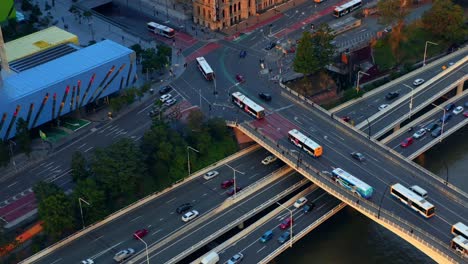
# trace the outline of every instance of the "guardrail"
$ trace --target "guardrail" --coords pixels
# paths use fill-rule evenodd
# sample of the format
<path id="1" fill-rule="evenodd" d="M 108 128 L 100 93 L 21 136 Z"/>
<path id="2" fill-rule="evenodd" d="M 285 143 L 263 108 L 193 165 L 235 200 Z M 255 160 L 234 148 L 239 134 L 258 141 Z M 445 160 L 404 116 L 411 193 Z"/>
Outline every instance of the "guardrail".
<path id="1" fill-rule="evenodd" d="M 37 253 L 22 261 L 19 263 L 32 263 L 50 254 L 54 251 L 62 247 L 88 233 L 108 223 L 113 221 L 123 215 L 167 193 L 180 186 L 197 178 L 220 165 L 231 161 L 258 149 L 261 145 L 256 144 L 238 152 L 232 155 L 212 164 L 209 166 L 194 173 L 189 177 L 180 180 L 164 190 L 156 192 L 137 201 L 111 214 L 101 221 L 87 226 L 86 229 L 79 231 L 61 240 Z"/>
<path id="2" fill-rule="evenodd" d="M 366 214 L 370 218 L 419 248 L 425 253 L 436 261 L 441 262 L 457 263 L 456 259 L 461 260 L 461 256 L 455 252 L 445 243 L 418 227 L 401 218 L 393 213 L 379 207 L 370 201 L 357 197 L 351 191 L 339 187 L 329 176 L 325 175 L 310 165 L 300 162 L 296 163 L 298 156 L 291 153 L 286 149 L 279 145 L 274 143 L 271 139 L 257 131 L 252 127 L 248 125 L 242 124 L 243 132 L 261 144 L 273 154 L 279 157 L 287 164 L 294 168 L 300 173 L 318 185 L 323 189 L 362 213 Z"/>

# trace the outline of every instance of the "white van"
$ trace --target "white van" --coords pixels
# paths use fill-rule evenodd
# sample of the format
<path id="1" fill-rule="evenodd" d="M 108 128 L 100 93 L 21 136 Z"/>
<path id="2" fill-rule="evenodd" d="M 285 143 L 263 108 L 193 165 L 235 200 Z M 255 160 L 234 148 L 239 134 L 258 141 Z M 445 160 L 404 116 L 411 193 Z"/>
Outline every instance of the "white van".
<path id="1" fill-rule="evenodd" d="M 211 252 L 204 256 L 203 257 L 201 260 L 201 264 L 214 264 L 218 263 L 219 259 L 219 255 L 214 251 Z"/>
<path id="2" fill-rule="evenodd" d="M 427 191 L 420 187 L 416 185 L 414 185 L 410 187 L 410 191 L 411 190 L 418 195 L 424 198 L 425 199 L 426 199 L 428 195 Z"/>

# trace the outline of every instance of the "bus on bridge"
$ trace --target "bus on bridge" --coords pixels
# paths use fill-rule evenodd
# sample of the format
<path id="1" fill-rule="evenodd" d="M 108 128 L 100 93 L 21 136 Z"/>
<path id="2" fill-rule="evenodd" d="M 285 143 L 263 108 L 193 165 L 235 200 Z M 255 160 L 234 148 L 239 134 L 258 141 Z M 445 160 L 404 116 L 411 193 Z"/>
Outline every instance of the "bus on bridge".
<path id="1" fill-rule="evenodd" d="M 466 239 L 468 239 L 468 226 L 461 222 L 457 222 L 459 223 L 454 224 L 451 229 L 451 233 L 456 236 L 460 235 L 464 237 Z"/>
<path id="2" fill-rule="evenodd" d="M 315 157 L 317 157 L 321 156 L 323 151 L 322 146 L 321 146 L 317 143 L 300 132 L 296 129 L 295 129 L 288 131 L 288 137 L 290 141 L 298 147 L 301 148 L 311 155 Z"/>
<path id="3" fill-rule="evenodd" d="M 336 182 L 360 196 L 366 199 L 370 199 L 372 196 L 374 190 L 371 186 L 355 177 L 349 173 L 339 168 L 337 168 L 332 171 L 332 174 Z"/>
<path id="4" fill-rule="evenodd" d="M 239 92 L 236 92 L 232 93 L 232 102 L 236 104 L 237 106 L 253 116 L 258 119 L 262 119 L 265 115 L 265 113 L 264 108 L 260 106 L 243 94 Z"/>
<path id="5" fill-rule="evenodd" d="M 391 186 L 390 191 L 391 195 L 398 199 L 403 203 L 407 205 L 425 217 L 429 218 L 435 215 L 435 209 L 434 205 L 433 205 L 423 198 L 407 188 L 402 185 L 398 183 Z"/>

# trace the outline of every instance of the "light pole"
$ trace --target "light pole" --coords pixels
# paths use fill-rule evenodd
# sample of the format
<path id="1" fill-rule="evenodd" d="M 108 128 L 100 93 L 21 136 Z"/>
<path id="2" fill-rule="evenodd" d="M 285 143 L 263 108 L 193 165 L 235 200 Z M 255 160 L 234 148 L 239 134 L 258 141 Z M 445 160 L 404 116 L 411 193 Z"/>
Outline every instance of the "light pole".
<path id="1" fill-rule="evenodd" d="M 357 76 L 356 90 L 357 94 L 359 92 L 359 88 L 360 76 L 363 74 L 369 76 L 370 76 L 370 75 L 364 72 L 360 71 L 358 71 Z"/>
<path id="2" fill-rule="evenodd" d="M 446 177 L 445 184 L 448 185 L 449 172 L 448 167 L 445 161 L 446 160 L 442 160 L 444 166 L 446 170 Z"/>
<path id="3" fill-rule="evenodd" d="M 144 243 L 145 247 L 147 260 L 147 264 L 151 263 L 149 261 L 149 256 L 147 244 L 145 241 L 136 234 L 135 233 L 135 237 L 140 240 L 140 241 Z"/>
<path id="4" fill-rule="evenodd" d="M 371 137 L 371 127 L 370 122 L 367 116 L 366 118 L 368 125 L 368 139 L 372 138 Z"/>
<path id="5" fill-rule="evenodd" d="M 390 182 L 389 184 L 387 184 L 385 189 L 381 197 L 381 199 L 379 205 L 377 218 L 380 219 L 380 214 L 381 206 L 383 202 L 383 199 L 387 190 L 391 184 Z"/>
<path id="6" fill-rule="evenodd" d="M 237 187 L 236 172 L 237 172 L 243 175 L 246 174 L 242 172 L 237 170 L 228 164 L 226 163 L 225 165 L 233 170 L 234 184 L 234 200 L 236 197 L 237 191 Z"/>
<path id="7" fill-rule="evenodd" d="M 442 110 L 443 110 L 442 124 L 441 129 L 441 134 L 439 140 L 440 143 L 442 141 L 442 137 L 444 130 L 445 123 L 446 117 L 446 109 L 439 106 L 433 103 L 432 104 L 432 105 Z"/>
<path id="8" fill-rule="evenodd" d="M 410 111 L 409 109 L 408 119 L 410 119 L 412 113 L 413 101 L 414 90 L 413 87 L 410 86 L 406 84 L 402 84 L 405 86 L 410 89 L 411 89 L 411 95 L 410 100 L 409 107 Z"/>
<path id="9" fill-rule="evenodd" d="M 80 197 L 78 198 L 80 209 L 81 217 L 83 229 L 85 229 L 85 227 L 83 215 L 81 202 L 83 201 L 85 203 L 89 206 L 90 206 L 90 203 L 89 203 L 85 200 Z"/>
<path id="10" fill-rule="evenodd" d="M 291 152 L 299 154 L 297 156 L 297 162 L 296 167 L 299 168 L 299 166 L 300 160 L 302 156 L 301 157 L 302 153 L 301 152 L 294 149 L 290 149 Z"/>
<path id="11" fill-rule="evenodd" d="M 426 41 L 425 46 L 424 55 L 423 62 L 423 66 L 427 65 L 426 64 L 426 58 L 427 48 L 428 44 L 437 45 L 439 44 L 430 41 Z"/>
<path id="12" fill-rule="evenodd" d="M 293 243 L 292 239 L 293 241 L 293 234 L 292 230 L 293 224 L 293 217 L 292 210 L 288 208 L 281 204 L 282 203 L 277 202 L 277 204 L 290 212 L 290 218 L 291 222 L 290 227 L 290 247 L 292 248 Z"/>
<path id="13" fill-rule="evenodd" d="M 217 88 L 216 83 L 217 85 L 216 80 L 216 79 L 215 75 L 213 79 L 214 83 L 214 89 L 213 94 L 216 95 L 217 95 Z"/>
<path id="14" fill-rule="evenodd" d="M 189 178 L 191 174 L 190 167 L 191 169 L 190 164 L 190 157 L 189 152 L 190 154 L 189 150 L 196 151 L 194 152 L 200 153 L 199 151 L 189 146 L 187 146 L 187 160 L 188 174 Z"/>
<path id="15" fill-rule="evenodd" d="M 12 149 L 12 145 L 13 143 L 16 147 L 16 143 L 14 141 L 10 140 L 9 141 L 9 146 L 11 158 L 13 164 L 15 169 L 15 171 L 17 171 L 16 162 L 15 162 L 13 153 Z"/>

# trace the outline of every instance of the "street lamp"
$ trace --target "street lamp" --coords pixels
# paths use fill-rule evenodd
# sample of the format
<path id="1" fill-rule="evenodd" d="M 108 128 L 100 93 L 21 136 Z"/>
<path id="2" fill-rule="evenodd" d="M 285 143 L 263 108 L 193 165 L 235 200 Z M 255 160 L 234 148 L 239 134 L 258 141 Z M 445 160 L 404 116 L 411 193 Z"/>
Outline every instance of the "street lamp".
<path id="1" fill-rule="evenodd" d="M 135 233 L 135 237 L 140 240 L 140 241 L 144 243 L 145 247 L 147 260 L 147 264 L 151 263 L 149 261 L 149 256 L 147 243 L 141 238 L 136 234 Z"/>
<path id="2" fill-rule="evenodd" d="M 277 203 L 277 204 L 290 212 L 290 218 L 291 222 L 290 227 L 290 246 L 292 249 L 293 241 L 293 234 L 292 230 L 293 224 L 293 217 L 292 210 L 286 207 L 282 204 L 278 202 Z"/>
<path id="3" fill-rule="evenodd" d="M 449 172 L 448 167 L 445 161 L 446 160 L 442 160 L 442 162 L 446 170 L 446 177 L 445 184 L 448 185 Z"/>
<path id="4" fill-rule="evenodd" d="M 369 119 L 369 117 L 366 117 L 366 118 L 368 125 L 368 139 L 372 138 L 371 137 L 371 127 Z"/>
<path id="5" fill-rule="evenodd" d="M 379 205 L 377 218 L 380 219 L 380 212 L 383 201 L 383 199 L 388 188 L 390 187 L 391 183 L 387 184 L 385 189 L 381 197 L 381 199 Z"/>
<path id="6" fill-rule="evenodd" d="M 423 65 L 424 67 L 426 64 L 426 56 L 427 48 L 428 44 L 437 45 L 439 44 L 430 41 L 426 41 L 425 46 L 424 54 Z"/>
<path id="7" fill-rule="evenodd" d="M 410 89 L 411 89 L 411 96 L 409 106 L 410 111 L 409 109 L 408 119 L 410 119 L 412 111 L 413 103 L 413 96 L 414 94 L 413 87 L 410 86 L 406 84 L 402 84 L 405 86 Z"/>
<path id="8" fill-rule="evenodd" d="M 298 154 L 297 157 L 297 162 L 296 167 L 299 168 L 299 164 L 302 157 L 301 155 L 303 154 L 299 151 L 292 149 L 289 150 L 293 153 L 297 153 Z"/>
<path id="9" fill-rule="evenodd" d="M 9 146 L 11 158 L 13 164 L 15 169 L 15 171 L 17 171 L 16 162 L 15 162 L 12 148 L 12 144 L 16 146 L 16 143 L 14 141 L 10 140 L 9 141 Z"/>
<path id="10" fill-rule="evenodd" d="M 188 174 L 189 178 L 191 174 L 190 167 L 191 169 L 190 164 L 190 157 L 189 152 L 190 154 L 189 150 L 196 151 L 194 152 L 200 153 L 199 151 L 189 146 L 187 146 L 187 160 Z"/>
<path id="11" fill-rule="evenodd" d="M 441 134 L 439 140 L 440 143 L 442 141 L 442 137 L 444 130 L 445 123 L 446 117 L 446 109 L 439 106 L 433 103 L 432 104 L 432 105 L 442 110 L 443 110 L 442 124 L 441 129 Z"/>
<path id="12" fill-rule="evenodd" d="M 361 71 L 358 71 L 357 76 L 356 90 L 357 94 L 359 92 L 359 88 L 360 76 L 363 74 L 369 76 L 371 75 Z"/>
<path id="13" fill-rule="evenodd" d="M 228 164 L 226 163 L 225 165 L 233 170 L 234 178 L 234 200 L 236 197 L 237 191 L 236 187 L 237 188 L 236 172 L 237 172 L 243 175 L 246 174 L 242 172 L 237 170 Z"/>
<path id="14" fill-rule="evenodd" d="M 85 227 L 83 215 L 81 202 L 83 201 L 85 203 L 89 206 L 90 206 L 90 203 L 89 203 L 85 200 L 79 197 L 78 199 L 80 208 L 81 217 L 83 229 L 85 229 Z"/>

